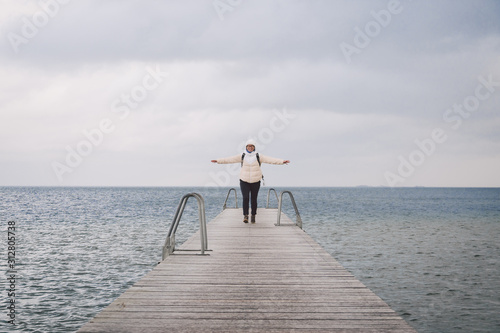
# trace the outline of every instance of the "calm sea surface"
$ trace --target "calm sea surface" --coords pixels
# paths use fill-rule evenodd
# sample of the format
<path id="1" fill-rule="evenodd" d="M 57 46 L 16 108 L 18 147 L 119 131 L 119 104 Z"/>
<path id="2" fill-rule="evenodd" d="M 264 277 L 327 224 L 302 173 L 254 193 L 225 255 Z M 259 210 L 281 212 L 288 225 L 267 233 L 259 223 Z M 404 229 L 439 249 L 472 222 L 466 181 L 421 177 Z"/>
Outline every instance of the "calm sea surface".
<path id="1" fill-rule="evenodd" d="M 347 269 L 385 301 L 419 332 L 500 332 L 500 189 L 424 188 L 286 188 L 294 193 L 306 231 Z M 213 219 L 221 210 L 228 188 L 34 188 L 0 187 L 1 270 L 5 273 L 1 286 L 0 332 L 74 332 L 154 267 L 161 258 L 161 249 L 180 198 L 190 192 L 199 192 L 205 197 L 207 221 Z M 9 221 L 15 221 L 16 262 L 15 329 L 8 321 L 8 291 L 7 242 Z M 196 200 L 190 199 L 176 236 L 179 245 L 198 229 Z M 259 206 L 265 207 L 267 190 L 264 186 L 260 191 Z M 284 210 L 293 219 L 294 214 L 289 203 Z M 271 206 L 276 207 L 276 199 L 272 197 Z"/>

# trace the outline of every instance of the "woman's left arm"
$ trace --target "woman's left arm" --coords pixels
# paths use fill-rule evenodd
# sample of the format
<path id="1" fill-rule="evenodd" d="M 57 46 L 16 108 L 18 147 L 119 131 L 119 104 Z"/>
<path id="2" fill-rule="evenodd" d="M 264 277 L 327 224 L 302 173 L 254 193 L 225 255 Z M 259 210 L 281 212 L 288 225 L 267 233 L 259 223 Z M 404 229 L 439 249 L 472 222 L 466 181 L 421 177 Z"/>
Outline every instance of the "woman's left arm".
<path id="1" fill-rule="evenodd" d="M 274 164 L 281 165 L 290 163 L 290 161 L 288 160 L 280 159 L 262 155 L 259 155 L 261 163 Z"/>

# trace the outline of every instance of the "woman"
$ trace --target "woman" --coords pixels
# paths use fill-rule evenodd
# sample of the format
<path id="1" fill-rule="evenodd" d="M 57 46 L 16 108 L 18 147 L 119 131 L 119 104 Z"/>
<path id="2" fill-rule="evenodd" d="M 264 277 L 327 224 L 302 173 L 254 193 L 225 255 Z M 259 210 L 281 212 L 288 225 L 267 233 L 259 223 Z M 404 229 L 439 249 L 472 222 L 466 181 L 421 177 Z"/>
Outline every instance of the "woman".
<path id="1" fill-rule="evenodd" d="M 255 148 L 255 142 L 249 139 L 246 143 L 246 148 L 242 155 L 236 155 L 231 157 L 212 160 L 211 162 L 220 164 L 241 163 L 240 180 L 240 186 L 243 198 L 243 213 L 244 217 L 243 222 L 248 224 L 249 208 L 249 200 L 251 194 L 251 223 L 255 223 L 255 216 L 257 213 L 257 198 L 260 187 L 260 182 L 263 177 L 262 171 L 260 167 L 261 163 L 276 164 L 282 165 L 290 163 L 290 161 L 261 155 L 257 154 Z"/>

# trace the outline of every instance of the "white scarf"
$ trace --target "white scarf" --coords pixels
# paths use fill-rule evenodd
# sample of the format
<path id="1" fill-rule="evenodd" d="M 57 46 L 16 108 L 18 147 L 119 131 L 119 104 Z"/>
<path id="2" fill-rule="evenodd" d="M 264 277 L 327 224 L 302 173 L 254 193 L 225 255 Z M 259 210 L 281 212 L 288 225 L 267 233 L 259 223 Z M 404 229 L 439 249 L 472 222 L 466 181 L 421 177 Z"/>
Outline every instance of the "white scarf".
<path id="1" fill-rule="evenodd" d="M 249 153 L 248 151 L 244 150 L 245 155 L 244 157 L 244 161 L 248 164 L 253 164 L 257 159 L 256 155 L 256 151 L 254 150 L 253 152 Z"/>

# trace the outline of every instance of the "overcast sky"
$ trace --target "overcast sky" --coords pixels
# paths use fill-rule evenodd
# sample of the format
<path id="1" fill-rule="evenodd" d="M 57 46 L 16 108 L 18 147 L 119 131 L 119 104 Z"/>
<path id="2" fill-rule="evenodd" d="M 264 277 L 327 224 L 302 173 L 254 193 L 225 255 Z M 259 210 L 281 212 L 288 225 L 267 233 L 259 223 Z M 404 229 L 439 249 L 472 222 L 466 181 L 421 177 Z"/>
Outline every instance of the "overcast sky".
<path id="1" fill-rule="evenodd" d="M 176 1 L 80 0 L 4 1 L 0 2 L 0 185 L 90 186 L 237 186 L 239 165 L 213 165 L 210 160 L 242 153 L 243 141 L 253 137 L 261 154 L 291 160 L 288 166 L 263 165 L 267 186 L 500 186 L 500 2 L 483 0 L 472 1 L 234 0 L 182 0 Z"/>

